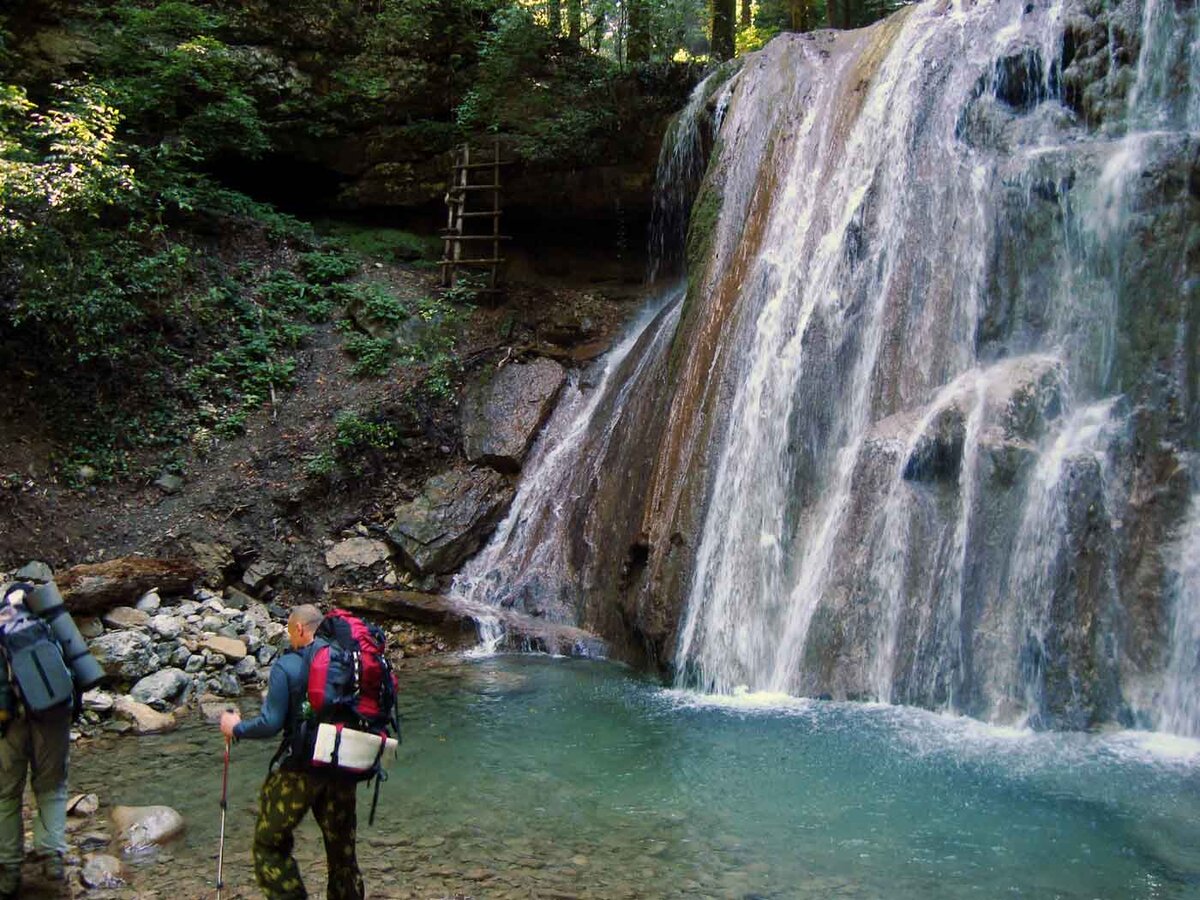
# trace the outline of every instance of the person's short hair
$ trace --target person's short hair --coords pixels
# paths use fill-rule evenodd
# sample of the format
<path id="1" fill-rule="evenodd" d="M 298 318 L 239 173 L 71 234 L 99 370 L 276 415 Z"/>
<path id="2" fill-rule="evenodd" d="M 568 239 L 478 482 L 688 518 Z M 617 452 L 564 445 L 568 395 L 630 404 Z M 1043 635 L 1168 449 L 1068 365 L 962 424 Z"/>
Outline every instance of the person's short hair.
<path id="1" fill-rule="evenodd" d="M 312 604 L 302 604 L 291 608 L 289 615 L 289 621 L 293 621 L 302 626 L 307 630 L 315 630 L 323 620 L 324 616 L 318 607 Z"/>

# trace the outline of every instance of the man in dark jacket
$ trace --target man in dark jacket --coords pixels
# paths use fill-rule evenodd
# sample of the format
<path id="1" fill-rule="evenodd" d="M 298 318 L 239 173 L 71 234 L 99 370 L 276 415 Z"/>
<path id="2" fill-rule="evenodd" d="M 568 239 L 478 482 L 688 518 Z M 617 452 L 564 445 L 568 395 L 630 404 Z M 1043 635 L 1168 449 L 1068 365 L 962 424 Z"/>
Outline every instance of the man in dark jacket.
<path id="1" fill-rule="evenodd" d="M 68 759 L 73 705 L 67 703 L 34 716 L 29 715 L 15 698 L 4 656 L 0 655 L 6 699 L 0 703 L 0 900 L 19 897 L 23 851 L 22 799 L 28 774 L 36 800 L 36 813 L 33 820 L 34 859 L 39 861 L 44 876 L 59 883 L 64 879 L 64 855 L 67 850 L 65 834 Z M 9 624 L 34 589 L 32 584 L 17 583 L 6 587 L 0 609 L 0 627 Z"/>
<path id="2" fill-rule="evenodd" d="M 308 896 L 293 853 L 293 832 L 310 808 L 323 836 L 328 866 L 328 900 L 363 900 L 364 886 L 356 858 L 356 782 L 340 774 L 314 771 L 305 759 L 298 758 L 291 750 L 306 699 L 308 667 L 303 649 L 312 644 L 323 617 L 317 606 L 303 605 L 292 608 L 286 629 L 292 650 L 283 654 L 271 667 L 267 695 L 259 716 L 243 723 L 236 712 L 223 713 L 219 728 L 228 740 L 271 738 L 283 731 L 285 741 L 262 787 L 253 850 L 256 879 L 267 900 L 302 900 Z"/>

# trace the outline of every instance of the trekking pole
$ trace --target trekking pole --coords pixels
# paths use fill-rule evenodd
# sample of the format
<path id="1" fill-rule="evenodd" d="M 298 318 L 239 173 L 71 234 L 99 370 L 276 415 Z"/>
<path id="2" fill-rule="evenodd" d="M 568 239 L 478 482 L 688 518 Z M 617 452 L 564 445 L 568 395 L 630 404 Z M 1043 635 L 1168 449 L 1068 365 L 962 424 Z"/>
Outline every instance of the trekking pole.
<path id="1" fill-rule="evenodd" d="M 227 805 L 227 794 L 231 739 L 225 738 L 222 786 L 220 801 L 221 816 L 216 884 L 216 900 L 221 900 L 223 888 L 223 854 Z"/>

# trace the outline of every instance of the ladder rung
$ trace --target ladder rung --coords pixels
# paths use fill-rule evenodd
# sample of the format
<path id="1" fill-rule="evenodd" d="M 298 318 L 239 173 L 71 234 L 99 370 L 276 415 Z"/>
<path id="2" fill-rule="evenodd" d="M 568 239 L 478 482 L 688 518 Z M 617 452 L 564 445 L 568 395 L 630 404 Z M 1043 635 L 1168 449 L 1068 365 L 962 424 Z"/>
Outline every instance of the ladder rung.
<path id="1" fill-rule="evenodd" d="M 495 184 L 487 185 L 455 185 L 450 188 L 451 193 L 467 191 L 480 191 L 484 190 L 493 191 L 497 191 L 501 189 L 501 185 Z"/>
<path id="2" fill-rule="evenodd" d="M 456 170 L 471 169 L 487 169 L 496 167 L 497 165 L 502 166 L 512 165 L 511 161 L 502 160 L 499 162 L 479 162 L 464 164 L 456 163 L 454 167 Z"/>
<path id="3" fill-rule="evenodd" d="M 458 213 L 458 217 L 491 217 L 495 218 L 501 216 L 501 211 L 497 210 L 492 211 L 471 211 Z"/>
<path id="4" fill-rule="evenodd" d="M 443 232 L 443 239 L 450 241 L 478 241 L 511 240 L 513 237 L 506 235 L 463 235 Z"/>
<path id="5" fill-rule="evenodd" d="M 441 261 L 441 265 L 463 266 L 490 265 L 502 263 L 506 261 L 504 258 L 482 259 L 465 258 L 463 259 L 452 260 L 444 259 Z"/>

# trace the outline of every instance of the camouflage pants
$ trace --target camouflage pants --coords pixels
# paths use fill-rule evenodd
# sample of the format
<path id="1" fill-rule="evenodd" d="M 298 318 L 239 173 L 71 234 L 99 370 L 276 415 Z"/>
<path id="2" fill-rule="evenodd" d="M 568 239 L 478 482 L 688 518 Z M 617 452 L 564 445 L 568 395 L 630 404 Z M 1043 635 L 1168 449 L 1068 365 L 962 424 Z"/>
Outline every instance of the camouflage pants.
<path id="1" fill-rule="evenodd" d="M 294 830 L 310 809 L 322 833 L 328 866 L 327 900 L 362 900 L 364 893 L 363 881 L 356 861 L 356 800 L 355 783 L 303 772 L 278 770 L 269 774 L 261 789 L 259 814 L 255 831 L 253 854 L 257 882 L 267 900 L 304 900 L 307 896 L 297 863 L 292 855 Z"/>

